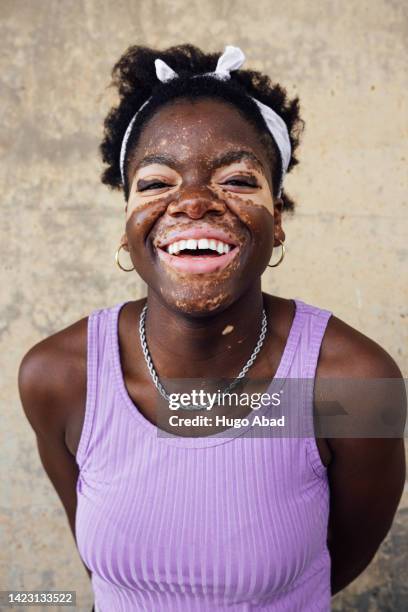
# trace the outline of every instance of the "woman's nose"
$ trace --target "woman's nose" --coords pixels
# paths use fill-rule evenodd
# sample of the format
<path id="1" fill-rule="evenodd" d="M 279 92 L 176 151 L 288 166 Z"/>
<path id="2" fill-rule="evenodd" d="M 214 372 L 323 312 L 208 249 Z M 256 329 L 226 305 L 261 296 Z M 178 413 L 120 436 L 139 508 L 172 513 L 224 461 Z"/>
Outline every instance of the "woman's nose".
<path id="1" fill-rule="evenodd" d="M 226 206 L 223 202 L 219 200 L 207 190 L 193 190 L 191 189 L 181 194 L 178 200 L 171 203 L 170 204 L 167 209 L 167 213 L 173 216 L 185 215 L 193 219 L 199 219 L 203 217 L 208 213 L 216 215 L 223 215 L 226 211 Z"/>

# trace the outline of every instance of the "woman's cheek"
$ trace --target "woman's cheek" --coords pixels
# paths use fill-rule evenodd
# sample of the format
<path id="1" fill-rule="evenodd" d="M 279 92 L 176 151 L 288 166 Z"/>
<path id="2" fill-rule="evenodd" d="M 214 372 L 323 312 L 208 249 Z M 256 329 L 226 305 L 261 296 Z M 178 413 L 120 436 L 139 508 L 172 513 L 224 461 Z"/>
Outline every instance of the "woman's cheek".
<path id="1" fill-rule="evenodd" d="M 129 242 L 144 242 L 147 236 L 156 222 L 165 212 L 168 206 L 168 198 L 162 197 L 152 201 L 150 200 L 142 202 L 139 201 L 133 208 L 129 205 L 126 218 L 126 230 Z"/>
<path id="2" fill-rule="evenodd" d="M 128 201 L 127 208 L 126 217 L 126 221 L 128 221 L 130 217 L 134 215 L 135 211 L 146 209 L 146 205 L 151 205 L 151 200 L 144 198 L 139 195 L 131 194 Z"/>
<path id="3" fill-rule="evenodd" d="M 270 211 L 265 207 L 258 204 L 254 204 L 250 199 L 244 202 L 240 199 L 230 199 L 227 204 L 230 209 L 250 231 L 256 244 L 258 249 L 266 248 L 268 251 L 270 243 L 272 249 L 274 226 L 274 218 Z"/>
<path id="4" fill-rule="evenodd" d="M 219 186 L 213 186 L 212 189 L 219 199 L 223 200 L 227 205 L 229 202 L 238 204 L 241 202 L 247 206 L 251 205 L 257 208 L 261 207 L 267 211 L 273 216 L 274 212 L 273 197 L 269 189 L 263 189 L 259 192 L 251 194 L 238 193 L 231 191 Z"/>
<path id="5" fill-rule="evenodd" d="M 230 194 L 226 200 L 226 204 L 228 208 L 248 229 L 256 246 L 256 252 L 262 261 L 262 265 L 267 264 L 271 257 L 273 248 L 274 222 L 273 209 L 271 210 L 267 207 L 254 202 L 252 198 L 243 199 L 242 195 L 236 197 Z"/>
<path id="6" fill-rule="evenodd" d="M 270 195 L 270 200 L 265 196 L 261 197 L 257 194 L 246 195 L 241 193 L 237 193 L 218 187 L 214 187 L 213 191 L 216 195 L 218 199 L 222 200 L 233 213 L 243 222 L 250 227 L 258 225 L 257 219 L 262 218 L 268 225 L 273 224 L 274 216 L 273 199 Z"/>

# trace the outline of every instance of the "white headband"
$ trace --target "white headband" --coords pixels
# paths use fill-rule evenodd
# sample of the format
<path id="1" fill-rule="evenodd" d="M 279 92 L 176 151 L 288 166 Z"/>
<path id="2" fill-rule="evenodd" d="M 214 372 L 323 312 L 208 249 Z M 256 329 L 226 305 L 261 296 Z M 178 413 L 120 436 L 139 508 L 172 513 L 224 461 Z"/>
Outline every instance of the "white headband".
<path id="1" fill-rule="evenodd" d="M 251 98 L 255 101 L 276 144 L 280 153 L 282 168 L 282 172 L 278 194 L 280 197 L 282 190 L 283 180 L 288 168 L 291 156 L 291 146 L 287 126 L 281 117 L 271 108 L 251 96 Z M 193 76 L 192 78 L 203 76 L 210 76 L 222 80 L 226 80 L 230 79 L 230 71 L 235 70 L 241 67 L 245 60 L 245 55 L 239 47 L 227 45 L 223 53 L 218 59 L 216 68 L 214 72 L 205 73 Z M 123 137 L 120 154 L 120 170 L 123 184 L 125 184 L 124 165 L 127 144 L 135 121 L 138 114 L 152 98 L 148 98 L 134 115 L 129 124 Z M 180 76 L 160 58 L 155 60 L 156 75 L 160 81 L 165 82 Z"/>

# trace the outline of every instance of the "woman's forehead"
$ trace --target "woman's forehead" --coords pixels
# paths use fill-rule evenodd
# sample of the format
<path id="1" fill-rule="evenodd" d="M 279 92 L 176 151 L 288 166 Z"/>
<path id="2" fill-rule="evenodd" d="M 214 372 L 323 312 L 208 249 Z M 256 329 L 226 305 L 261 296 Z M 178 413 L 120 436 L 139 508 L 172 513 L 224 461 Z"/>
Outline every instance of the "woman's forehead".
<path id="1" fill-rule="evenodd" d="M 244 159 L 246 151 L 246 161 L 263 172 L 267 172 L 270 162 L 266 149 L 253 125 L 237 110 L 221 101 L 204 99 L 199 101 L 179 100 L 158 110 L 142 129 L 137 145 L 132 153 L 132 171 L 141 166 L 149 163 L 149 159 L 160 158 L 168 165 L 173 165 L 165 161 L 184 163 L 183 160 L 201 159 L 209 164 L 217 164 L 220 157 L 230 155 L 230 163 Z"/>
<path id="2" fill-rule="evenodd" d="M 232 139 L 256 139 L 258 134 L 255 128 L 242 114 L 238 109 L 220 100 L 206 99 L 192 101 L 183 99 L 174 101 L 158 109 L 147 121 L 141 132 L 141 140 L 156 141 L 161 140 L 166 141 L 168 134 L 180 141 L 190 138 L 192 133 L 197 132 L 204 141 L 211 140 L 216 136 L 223 137 L 227 136 Z"/>

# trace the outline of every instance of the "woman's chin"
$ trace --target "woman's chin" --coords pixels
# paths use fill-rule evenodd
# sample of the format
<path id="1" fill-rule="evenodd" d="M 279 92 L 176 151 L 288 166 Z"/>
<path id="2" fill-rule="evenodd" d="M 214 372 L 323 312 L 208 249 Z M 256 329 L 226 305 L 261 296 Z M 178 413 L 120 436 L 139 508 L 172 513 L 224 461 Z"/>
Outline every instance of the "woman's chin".
<path id="1" fill-rule="evenodd" d="M 212 315 L 223 310 L 231 304 L 231 293 L 227 292 L 194 294 L 190 291 L 184 294 L 178 290 L 177 295 L 166 296 L 162 294 L 162 297 L 171 309 L 187 315 L 198 317 L 204 317 Z"/>

